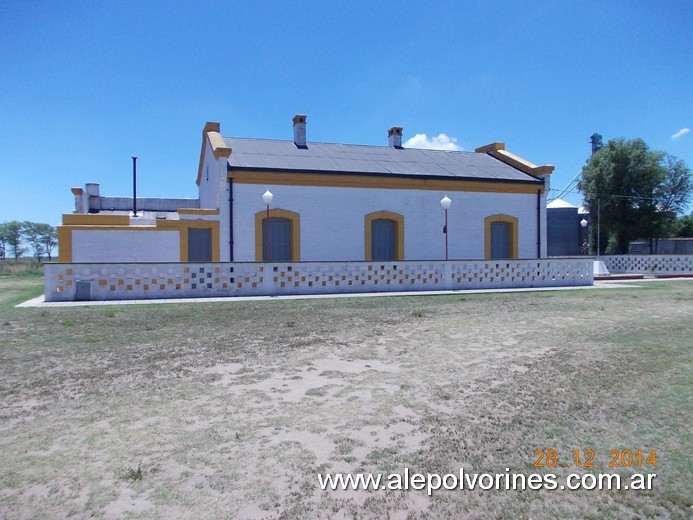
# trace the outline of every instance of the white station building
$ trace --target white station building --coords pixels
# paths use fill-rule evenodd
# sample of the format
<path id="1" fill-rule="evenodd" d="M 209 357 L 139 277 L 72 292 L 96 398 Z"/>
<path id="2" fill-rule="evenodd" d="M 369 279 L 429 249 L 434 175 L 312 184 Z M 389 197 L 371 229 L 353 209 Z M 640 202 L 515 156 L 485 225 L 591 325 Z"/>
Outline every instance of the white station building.
<path id="1" fill-rule="evenodd" d="M 137 199 L 137 215 L 133 213 L 133 197 L 102 197 L 97 183 L 74 189 L 75 213 L 63 215 L 63 225 L 59 227 L 59 259 L 61 263 L 236 262 L 301 262 L 441 260 L 450 259 L 497 259 L 546 258 L 546 196 L 553 165 L 537 166 L 506 151 L 503 143 L 493 143 L 470 152 L 402 148 L 402 127 L 389 128 L 387 147 L 309 142 L 307 138 L 305 114 L 293 117 L 293 140 L 273 140 L 222 136 L 219 123 L 208 122 L 204 127 L 197 179 L 198 199 Z M 440 202 L 446 196 L 450 201 L 447 217 L 447 238 L 444 229 L 446 213 Z"/>

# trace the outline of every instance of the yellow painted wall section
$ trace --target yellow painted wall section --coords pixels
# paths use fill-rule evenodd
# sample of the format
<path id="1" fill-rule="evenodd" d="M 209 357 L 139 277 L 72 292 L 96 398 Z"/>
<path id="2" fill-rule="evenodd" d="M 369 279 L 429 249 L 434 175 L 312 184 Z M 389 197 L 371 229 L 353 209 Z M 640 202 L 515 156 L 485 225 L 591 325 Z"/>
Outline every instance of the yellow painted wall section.
<path id="1" fill-rule="evenodd" d="M 72 228 L 67 226 L 58 226 L 57 228 L 59 256 L 58 257 L 59 262 L 64 263 L 68 263 L 72 261 Z"/>
<path id="2" fill-rule="evenodd" d="M 89 214 L 63 214 L 62 219 L 63 225 L 67 225 L 116 226 L 128 226 L 130 221 L 129 215 Z"/>
<path id="3" fill-rule="evenodd" d="M 219 209 L 190 208 L 179 208 L 177 211 L 178 214 L 183 215 L 219 215 Z"/>
<path id="4" fill-rule="evenodd" d="M 536 194 L 538 189 L 542 190 L 544 185 L 506 182 L 497 182 L 455 179 L 422 179 L 403 177 L 369 176 L 342 174 L 300 173 L 246 171 L 231 171 L 228 176 L 236 183 L 270 185 L 336 187 L 425 190 L 505 193 Z"/>

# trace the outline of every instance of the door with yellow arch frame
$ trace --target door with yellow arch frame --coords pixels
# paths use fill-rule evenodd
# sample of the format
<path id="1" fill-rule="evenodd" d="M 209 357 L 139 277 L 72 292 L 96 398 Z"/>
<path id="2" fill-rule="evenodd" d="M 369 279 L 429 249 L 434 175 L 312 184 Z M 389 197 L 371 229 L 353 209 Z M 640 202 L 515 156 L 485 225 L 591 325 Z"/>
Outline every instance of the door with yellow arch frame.
<path id="1" fill-rule="evenodd" d="M 514 259 L 518 258 L 518 219 L 509 215 L 497 214 L 485 218 L 485 257 L 488 259 Z"/>

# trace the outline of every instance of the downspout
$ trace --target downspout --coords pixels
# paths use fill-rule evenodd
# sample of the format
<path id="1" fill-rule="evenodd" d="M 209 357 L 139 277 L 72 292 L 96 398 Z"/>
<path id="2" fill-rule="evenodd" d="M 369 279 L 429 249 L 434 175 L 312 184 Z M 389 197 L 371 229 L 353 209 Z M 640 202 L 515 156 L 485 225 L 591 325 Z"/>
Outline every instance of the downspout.
<path id="1" fill-rule="evenodd" d="M 137 157 L 132 155 L 133 165 L 133 217 L 137 217 L 137 180 L 137 170 L 136 165 Z"/>
<path id="2" fill-rule="evenodd" d="M 541 190 L 538 190 L 537 195 L 537 258 L 541 258 Z"/>
<path id="3" fill-rule="evenodd" d="M 230 242 L 229 240 L 230 252 L 229 261 L 232 262 L 234 261 L 234 246 L 233 223 L 233 179 L 229 177 L 228 181 L 229 185 L 229 222 Z"/>

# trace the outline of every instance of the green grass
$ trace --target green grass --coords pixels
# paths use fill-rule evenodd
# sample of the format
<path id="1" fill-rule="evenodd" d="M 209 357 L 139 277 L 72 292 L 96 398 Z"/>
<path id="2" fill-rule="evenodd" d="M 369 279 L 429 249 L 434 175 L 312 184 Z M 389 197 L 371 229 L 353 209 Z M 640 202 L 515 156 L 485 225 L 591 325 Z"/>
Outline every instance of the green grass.
<path id="1" fill-rule="evenodd" d="M 0 260 L 0 277 L 7 276 L 25 276 L 34 277 L 43 275 L 43 259 L 41 262 L 34 258 L 21 258 L 17 260 L 9 259 Z"/>
<path id="2" fill-rule="evenodd" d="M 0 277 L 0 310 L 8 311 L 18 304 L 33 298 L 39 296 L 43 293 L 43 274 L 36 275 L 16 274 L 18 275 L 4 276 Z"/>
<path id="3" fill-rule="evenodd" d="M 40 277 L 0 276 L 0 452 L 5 470 L 0 473 L 0 517 L 94 517 L 384 518 L 390 517 L 432 518 L 689 518 L 691 509 L 691 419 L 693 283 L 668 281 L 644 283 L 642 288 L 527 293 L 130 306 L 17 309 L 13 305 L 41 293 Z M 653 491 L 576 491 L 438 492 L 431 499 L 417 492 L 330 493 L 317 490 L 318 471 L 455 473 L 463 466 L 467 472 L 584 473 L 589 469 L 572 467 L 571 451 L 594 449 L 596 463 L 608 463 L 611 449 L 658 450 L 658 467 L 638 469 L 658 473 Z M 534 468 L 535 450 L 557 450 L 560 464 L 555 468 Z M 626 477 L 639 468 L 617 468 Z"/>

